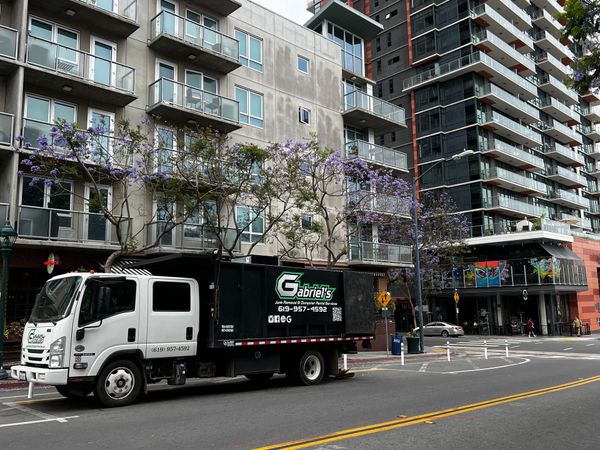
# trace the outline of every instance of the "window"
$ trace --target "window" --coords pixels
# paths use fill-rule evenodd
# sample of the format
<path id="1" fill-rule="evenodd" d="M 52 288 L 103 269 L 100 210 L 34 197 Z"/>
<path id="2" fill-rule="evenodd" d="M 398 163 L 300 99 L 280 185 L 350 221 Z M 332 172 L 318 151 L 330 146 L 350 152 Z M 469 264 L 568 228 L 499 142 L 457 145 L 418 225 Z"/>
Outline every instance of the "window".
<path id="1" fill-rule="evenodd" d="M 263 95 L 246 89 L 235 86 L 235 95 L 236 99 L 239 103 L 239 118 L 240 122 L 261 128 L 263 127 Z"/>
<path id="2" fill-rule="evenodd" d="M 395 57 L 388 59 L 388 65 L 391 65 L 399 62 L 400 61 L 400 57 L 399 56 L 395 56 Z"/>
<path id="3" fill-rule="evenodd" d="M 308 74 L 309 74 L 310 70 L 310 60 L 306 58 L 299 55 L 298 54 L 297 66 L 298 70 L 303 73 Z"/>
<path id="4" fill-rule="evenodd" d="M 52 23 L 31 17 L 29 32 L 32 38 L 32 42 L 27 57 L 30 62 L 75 75 L 80 76 L 79 64 L 80 64 L 78 52 L 79 46 L 79 36 L 77 32 L 65 28 Z M 58 46 L 54 46 L 50 43 L 58 44 Z"/>
<path id="5" fill-rule="evenodd" d="M 396 140 L 396 133 L 397 132 L 393 131 L 391 133 L 391 142 L 395 142 Z"/>
<path id="6" fill-rule="evenodd" d="M 359 37 L 354 35 L 331 23 L 327 23 L 327 38 L 340 46 L 342 50 L 342 62 L 344 69 L 362 75 L 364 71 L 363 46 L 363 40 Z"/>
<path id="7" fill-rule="evenodd" d="M 377 96 L 380 98 L 384 97 L 383 96 L 383 87 L 381 83 L 378 83 L 377 86 Z"/>
<path id="8" fill-rule="evenodd" d="M 257 243 L 263 238 L 264 230 L 264 220 L 262 212 L 257 214 L 256 211 L 251 208 L 243 206 L 238 206 L 236 209 L 236 223 L 238 227 L 242 232 L 242 243 Z"/>
<path id="9" fill-rule="evenodd" d="M 311 215 L 303 214 L 301 216 L 301 223 L 302 229 L 309 230 L 313 229 L 312 228 L 312 221 L 313 219 Z"/>
<path id="10" fill-rule="evenodd" d="M 390 47 L 391 47 L 392 43 L 392 34 L 393 33 L 389 32 L 387 34 L 387 46 Z"/>
<path id="11" fill-rule="evenodd" d="M 50 237 L 59 237 L 59 229 L 72 229 L 72 183 L 68 181 L 63 181 L 55 183 L 25 175 L 22 179 L 21 194 L 21 202 L 22 208 L 19 221 L 19 234 L 47 237 L 50 230 Z M 41 208 L 51 210 L 48 212 L 40 211 Z"/>
<path id="12" fill-rule="evenodd" d="M 95 322 L 116 315 L 134 311 L 136 302 L 136 283 L 131 280 L 123 280 L 119 277 L 114 279 L 108 278 L 91 278 L 87 286 L 82 299 L 78 325 L 81 326 Z"/>
<path id="13" fill-rule="evenodd" d="M 262 71 L 262 40 L 247 33 L 236 29 L 235 32 L 235 37 L 239 42 L 240 63 L 257 71 Z"/>
<path id="14" fill-rule="evenodd" d="M 375 40 L 375 44 L 376 50 L 377 52 L 381 51 L 381 41 L 380 37 L 377 37 Z"/>
<path id="15" fill-rule="evenodd" d="M 115 118 L 113 113 L 93 109 L 89 109 L 88 114 L 88 125 L 99 132 L 93 138 L 93 142 L 90 142 L 90 159 L 98 163 L 105 163 L 111 160 L 113 155 L 112 140 L 111 138 L 114 132 L 114 124 Z"/>
<path id="16" fill-rule="evenodd" d="M 156 170 L 157 172 L 168 173 L 166 174 L 174 172 L 176 161 L 176 133 L 174 130 L 166 128 L 157 128 L 157 138 L 159 149 L 157 153 Z"/>
<path id="17" fill-rule="evenodd" d="M 25 102 L 24 125 L 23 135 L 25 142 L 30 143 L 32 147 L 36 148 L 38 138 L 43 135 L 50 139 L 50 134 L 51 126 L 60 119 L 73 124 L 76 120 L 76 106 L 51 99 L 26 94 Z"/>
<path id="18" fill-rule="evenodd" d="M 380 74 L 382 70 L 382 65 L 381 60 L 377 60 L 376 63 L 376 68 L 377 74 Z"/>
<path id="19" fill-rule="evenodd" d="M 310 124 L 310 110 L 304 107 L 299 107 L 299 121 L 302 123 L 306 124 Z"/>
<path id="20" fill-rule="evenodd" d="M 184 226 L 184 237 L 192 239 L 202 239 L 213 238 L 207 234 L 206 228 L 210 228 L 211 225 L 215 225 L 217 220 L 217 206 L 215 202 L 206 202 L 192 211 L 186 220 Z"/>
<path id="21" fill-rule="evenodd" d="M 391 95 L 394 91 L 394 81 L 395 80 L 392 79 L 388 80 L 388 84 L 389 92 Z"/>
<path id="22" fill-rule="evenodd" d="M 392 11 L 385 16 L 386 20 L 388 20 L 393 17 L 397 15 L 398 11 L 396 10 L 394 10 Z"/>
<path id="23" fill-rule="evenodd" d="M 191 288 L 189 283 L 177 282 L 166 282 L 158 281 L 153 283 L 153 290 L 152 307 L 154 312 L 187 312 L 191 311 Z"/>

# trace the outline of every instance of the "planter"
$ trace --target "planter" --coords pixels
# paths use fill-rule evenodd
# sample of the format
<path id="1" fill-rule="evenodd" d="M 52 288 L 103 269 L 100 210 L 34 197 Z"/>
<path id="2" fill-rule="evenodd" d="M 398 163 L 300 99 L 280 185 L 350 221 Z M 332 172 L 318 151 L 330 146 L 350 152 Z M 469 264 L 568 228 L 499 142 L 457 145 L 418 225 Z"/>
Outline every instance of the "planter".
<path id="1" fill-rule="evenodd" d="M 406 338 L 407 344 L 407 353 L 410 354 L 419 354 L 420 352 L 420 338 L 418 337 L 411 337 L 407 336 Z"/>

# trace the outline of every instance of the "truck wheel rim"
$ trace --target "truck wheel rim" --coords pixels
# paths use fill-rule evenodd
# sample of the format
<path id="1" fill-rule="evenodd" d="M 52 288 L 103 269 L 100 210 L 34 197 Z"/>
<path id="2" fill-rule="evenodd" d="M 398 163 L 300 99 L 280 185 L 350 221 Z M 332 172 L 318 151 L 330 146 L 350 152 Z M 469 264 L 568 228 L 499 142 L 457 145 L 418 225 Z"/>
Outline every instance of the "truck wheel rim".
<path id="1" fill-rule="evenodd" d="M 313 381 L 319 378 L 321 371 L 321 363 L 319 359 L 314 355 L 310 355 L 305 361 L 303 367 L 304 375 L 308 380 Z"/>
<path id="2" fill-rule="evenodd" d="M 128 396 L 133 390 L 135 383 L 135 379 L 131 370 L 125 367 L 118 367 L 111 371 L 106 378 L 105 383 L 105 390 L 108 396 L 114 399 L 121 399 Z"/>

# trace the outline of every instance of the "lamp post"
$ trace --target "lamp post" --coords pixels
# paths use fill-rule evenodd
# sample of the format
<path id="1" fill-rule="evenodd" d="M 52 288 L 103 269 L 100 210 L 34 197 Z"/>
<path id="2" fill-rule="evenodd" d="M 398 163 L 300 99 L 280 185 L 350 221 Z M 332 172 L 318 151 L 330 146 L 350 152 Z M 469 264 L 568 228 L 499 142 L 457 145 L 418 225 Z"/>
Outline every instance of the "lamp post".
<path id="1" fill-rule="evenodd" d="M 8 259 L 15 241 L 17 237 L 17 233 L 8 220 L 7 220 L 5 225 L 0 230 L 0 252 L 2 255 L 2 279 L 0 289 L 0 324 L 2 331 L 2 336 L 0 339 L 0 379 L 7 379 L 8 375 L 4 368 L 4 339 L 5 311 L 7 291 L 8 265 Z"/>
<path id="2" fill-rule="evenodd" d="M 420 264 L 419 237 L 418 212 L 417 203 L 417 183 L 419 179 L 441 163 L 453 160 L 457 160 L 474 153 L 474 150 L 466 149 L 459 153 L 455 154 L 448 158 L 441 159 L 437 161 L 417 177 L 413 176 L 412 194 L 413 202 L 413 218 L 415 241 L 415 259 L 416 281 L 416 287 L 418 314 L 419 338 L 420 353 L 424 353 L 424 340 L 423 317 L 423 305 L 421 281 Z"/>

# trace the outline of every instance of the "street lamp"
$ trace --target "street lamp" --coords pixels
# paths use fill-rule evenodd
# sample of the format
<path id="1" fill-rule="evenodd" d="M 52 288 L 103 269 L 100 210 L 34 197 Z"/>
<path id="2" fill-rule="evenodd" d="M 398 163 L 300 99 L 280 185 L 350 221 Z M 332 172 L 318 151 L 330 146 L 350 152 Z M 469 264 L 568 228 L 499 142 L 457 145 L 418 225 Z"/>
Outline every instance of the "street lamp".
<path id="1" fill-rule="evenodd" d="M 7 291 L 8 265 L 8 259 L 14 244 L 17 238 L 17 233 L 8 220 L 0 230 L 0 252 L 2 255 L 2 279 L 0 289 L 0 323 L 2 331 L 2 336 L 0 339 L 0 379 L 7 379 L 8 375 L 3 366 L 4 360 L 4 336 L 5 310 Z"/>
<path id="2" fill-rule="evenodd" d="M 418 180 L 434 168 L 441 163 L 453 160 L 458 160 L 475 152 L 470 149 L 466 149 L 463 151 L 453 155 L 448 158 L 438 160 L 417 177 L 413 176 L 412 194 L 413 198 L 413 216 L 415 240 L 415 253 L 416 287 L 418 314 L 419 338 L 420 352 L 424 353 L 424 340 L 423 317 L 423 305 L 421 281 L 420 264 L 419 237 L 419 233 L 417 199 L 417 184 Z M 413 174 L 415 173 L 413 168 Z"/>

